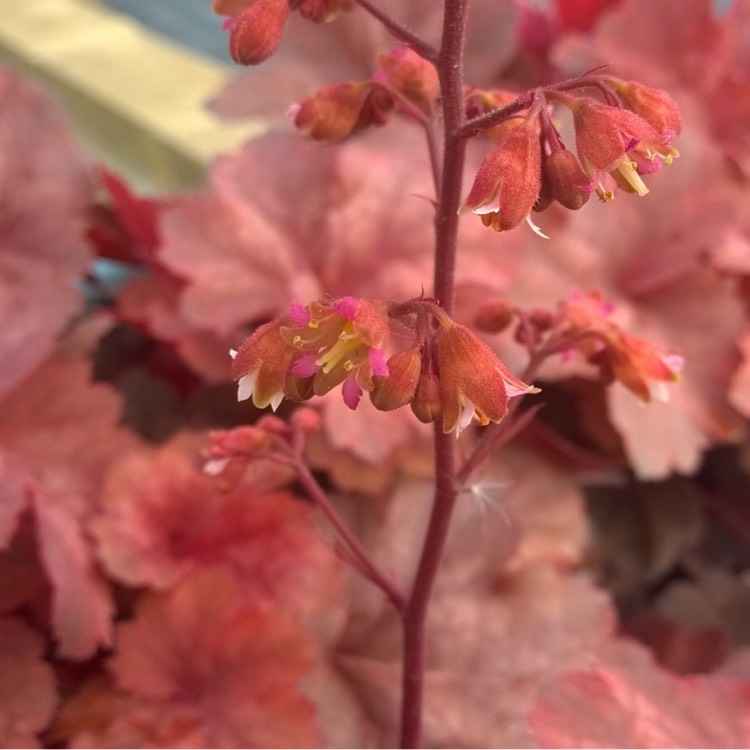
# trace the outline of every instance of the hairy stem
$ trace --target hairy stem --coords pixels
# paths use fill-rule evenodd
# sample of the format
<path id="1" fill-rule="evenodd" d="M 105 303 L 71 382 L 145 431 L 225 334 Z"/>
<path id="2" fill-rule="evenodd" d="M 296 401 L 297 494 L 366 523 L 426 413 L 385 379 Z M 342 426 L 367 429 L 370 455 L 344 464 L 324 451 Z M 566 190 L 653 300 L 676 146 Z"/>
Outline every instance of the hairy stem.
<path id="1" fill-rule="evenodd" d="M 443 434 L 441 423 L 435 423 L 435 496 L 430 519 L 413 587 L 403 617 L 404 644 L 403 675 L 402 683 L 403 695 L 401 723 L 401 747 L 408 748 L 422 747 L 422 718 L 426 648 L 425 629 L 427 610 L 447 538 L 456 497 L 456 482 L 455 436 Z"/>
<path id="2" fill-rule="evenodd" d="M 435 494 L 429 523 L 412 589 L 403 614 L 404 657 L 403 662 L 401 729 L 401 746 L 405 748 L 421 747 L 422 742 L 422 722 L 426 652 L 426 625 L 428 606 L 444 550 L 456 497 L 456 442 L 454 436 L 444 434 L 440 423 L 436 423 L 434 431 L 435 466 Z M 459 134 L 465 121 L 463 87 L 463 57 L 468 0 L 445 0 L 442 41 L 436 67 L 440 78 L 444 125 L 443 159 L 435 223 L 436 229 L 434 294 L 448 315 L 453 309 L 458 220 L 467 140 Z"/>
<path id="3" fill-rule="evenodd" d="M 438 53 L 431 45 L 416 35 L 395 19 L 386 11 L 378 5 L 368 0 L 356 0 L 360 6 L 381 23 L 396 39 L 410 47 L 423 57 L 431 62 L 435 62 Z"/>

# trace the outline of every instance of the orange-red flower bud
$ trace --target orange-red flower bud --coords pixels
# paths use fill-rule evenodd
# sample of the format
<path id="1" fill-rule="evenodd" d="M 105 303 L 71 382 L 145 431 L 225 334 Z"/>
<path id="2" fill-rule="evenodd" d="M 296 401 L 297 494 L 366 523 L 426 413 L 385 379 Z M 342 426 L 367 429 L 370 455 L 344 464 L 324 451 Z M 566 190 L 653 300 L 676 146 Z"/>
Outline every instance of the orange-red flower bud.
<path id="1" fill-rule="evenodd" d="M 389 358 L 387 364 L 389 375 L 373 377 L 374 387 L 370 394 L 371 401 L 377 410 L 388 411 L 402 407 L 411 401 L 415 393 L 422 366 L 422 359 L 419 345 L 415 345 L 407 349 L 396 353 Z"/>
<path id="2" fill-rule="evenodd" d="M 587 202 L 594 188 L 591 178 L 586 175 L 576 157 L 573 153 L 563 147 L 553 148 L 552 153 L 545 157 L 543 164 L 543 178 L 552 198 L 565 207 L 571 210 L 578 210 Z"/>
<path id="3" fill-rule="evenodd" d="M 439 379 L 437 373 L 428 368 L 424 368 L 419 378 L 411 404 L 412 411 L 420 422 L 428 424 L 433 422 L 440 417 L 442 410 Z"/>
<path id="4" fill-rule="evenodd" d="M 440 90 L 439 78 L 435 66 L 408 47 L 402 47 L 379 56 L 380 69 L 375 73 L 373 80 L 381 82 L 396 90 L 426 114 L 431 113 L 438 98 Z"/>
<path id="5" fill-rule="evenodd" d="M 230 30 L 230 54 L 235 62 L 242 65 L 256 65 L 268 59 L 278 48 L 289 13 L 289 0 L 255 0 L 250 5 L 234 0 L 217 0 L 214 4 L 214 9 L 217 13 L 230 16 L 223 27 Z M 247 6 L 243 10 L 242 5 Z"/>
<path id="6" fill-rule="evenodd" d="M 290 110 L 297 128 L 308 133 L 313 139 L 329 143 L 341 140 L 370 125 L 381 126 L 385 124 L 389 112 L 393 106 L 392 98 L 382 86 L 374 81 L 358 82 L 347 82 L 325 87 Z"/>
<path id="7" fill-rule="evenodd" d="M 498 146 L 483 158 L 471 189 L 459 213 L 473 212 L 481 216 L 484 223 L 497 231 L 512 229 L 528 218 L 540 191 L 541 177 L 541 154 L 539 122 L 537 116 L 529 116 L 519 125 L 509 131 Z"/>
<path id="8" fill-rule="evenodd" d="M 499 333 L 506 329 L 512 322 L 516 312 L 516 306 L 504 300 L 498 299 L 487 301 L 482 305 L 477 312 L 474 318 L 474 325 L 481 331 L 488 333 Z"/>

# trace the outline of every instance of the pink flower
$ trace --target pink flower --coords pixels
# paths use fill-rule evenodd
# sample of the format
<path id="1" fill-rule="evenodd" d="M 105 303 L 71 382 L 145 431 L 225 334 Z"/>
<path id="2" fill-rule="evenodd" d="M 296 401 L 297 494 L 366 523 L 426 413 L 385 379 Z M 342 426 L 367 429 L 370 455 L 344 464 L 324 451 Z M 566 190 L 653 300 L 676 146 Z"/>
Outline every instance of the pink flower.
<path id="1" fill-rule="evenodd" d="M 579 159 L 590 178 L 601 182 L 597 191 L 603 200 L 613 199 L 613 194 L 600 180 L 601 173 L 609 173 L 619 187 L 642 196 L 647 195 L 648 189 L 640 176 L 660 168 L 662 159 L 668 165 L 679 153 L 667 144 L 676 133 L 661 134 L 644 119 L 633 112 L 622 108 L 603 104 L 589 98 L 569 100 L 568 105 L 573 113 L 576 132 L 576 143 Z"/>
<path id="2" fill-rule="evenodd" d="M 389 321 L 384 302 L 344 297 L 332 303 L 313 303 L 305 307 L 294 301 L 288 314 L 262 326 L 243 343 L 235 357 L 232 373 L 238 384 L 238 400 L 250 398 L 259 409 L 269 405 L 275 410 L 285 396 L 297 401 L 303 401 L 315 395 L 321 396 L 341 384 L 344 402 L 353 410 L 357 407 L 363 391 L 373 391 L 375 376 L 385 377 L 390 372 L 383 353 L 390 334 Z"/>

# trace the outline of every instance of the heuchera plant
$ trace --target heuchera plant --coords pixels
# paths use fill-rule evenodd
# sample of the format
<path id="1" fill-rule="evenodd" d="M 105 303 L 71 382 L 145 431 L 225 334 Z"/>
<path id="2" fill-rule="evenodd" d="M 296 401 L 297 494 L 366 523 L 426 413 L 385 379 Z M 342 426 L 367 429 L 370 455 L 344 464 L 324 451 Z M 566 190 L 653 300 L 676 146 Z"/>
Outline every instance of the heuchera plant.
<path id="1" fill-rule="evenodd" d="M 750 535 L 748 435 L 750 412 L 750 95 L 750 0 L 528 0 L 408 0 L 387 11 L 367 0 L 228 0 L 215 3 L 237 61 L 262 64 L 236 75 L 210 105 L 225 116 L 262 115 L 272 131 L 213 161 L 199 189 L 144 198 L 108 167 L 91 165 L 50 93 L 8 66 L 0 69 L 0 704 L 0 746 L 62 747 L 486 747 L 737 747 L 750 745 Z"/>
<path id="2" fill-rule="evenodd" d="M 267 458 L 293 466 L 303 486 L 331 521 L 350 562 L 382 591 L 400 614 L 403 626 L 401 746 L 421 747 L 426 653 L 425 620 L 459 491 L 493 450 L 521 428 L 518 407 L 523 397 L 540 393 L 531 383 L 546 358 L 576 352 L 597 367 L 602 383 L 618 380 L 643 401 L 667 397 L 665 385 L 678 380 L 683 358 L 628 334 L 608 318 L 611 309 L 599 293 L 575 294 L 554 313 L 524 312 L 498 301 L 479 312 L 480 327 L 497 333 L 518 320 L 517 337 L 528 348 L 529 362 L 521 376 L 514 375 L 471 328 L 454 321 L 458 223 L 462 214 L 477 214 L 483 225 L 496 232 L 529 229 L 547 238 L 532 219 L 555 203 L 577 211 L 595 194 L 605 204 L 621 193 L 642 197 L 648 194 L 647 177 L 679 156 L 672 144 L 682 129 L 679 108 L 666 92 L 612 76 L 604 69 L 526 91 L 484 90 L 465 78 L 463 68 L 469 0 L 444 0 L 441 42 L 436 46 L 416 36 L 387 11 L 369 1 L 214 0 L 214 11 L 227 17 L 232 58 L 239 64 L 261 64 L 278 48 L 290 10 L 319 23 L 358 6 L 376 18 L 402 46 L 380 55 L 380 67 L 366 80 L 332 83 L 292 107 L 288 113 L 301 133 L 328 145 L 387 124 L 393 116 L 408 118 L 424 131 L 434 182 L 434 274 L 431 292 L 403 300 L 344 297 L 291 304 L 287 312 L 256 329 L 232 356 L 239 401 L 251 399 L 256 407 L 277 409 L 284 398 L 301 403 L 339 388 L 346 407 L 357 409 L 365 392 L 377 411 L 410 408 L 420 421 L 434 424 L 434 499 L 428 524 L 414 578 L 409 586 L 389 578 L 350 532 L 301 458 L 300 445 L 285 435 L 283 423 L 263 421 L 257 427 L 216 434 L 207 452 L 209 473 L 223 474 L 233 461 Z M 488 136 L 491 141 L 467 191 L 463 182 L 468 142 Z M 459 462 L 456 439 L 472 424 L 487 428 L 467 458 Z M 564 136 L 560 121 L 567 110 L 575 136 Z"/>

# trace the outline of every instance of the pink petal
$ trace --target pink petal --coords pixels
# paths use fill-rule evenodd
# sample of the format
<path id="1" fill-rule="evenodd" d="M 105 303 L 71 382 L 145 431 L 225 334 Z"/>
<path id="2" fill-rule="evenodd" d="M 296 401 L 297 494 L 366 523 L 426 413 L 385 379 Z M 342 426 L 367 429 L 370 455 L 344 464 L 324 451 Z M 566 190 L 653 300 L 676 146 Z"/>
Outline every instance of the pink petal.
<path id="1" fill-rule="evenodd" d="M 299 377 L 309 377 L 316 374 L 319 368 L 316 362 L 316 356 L 309 354 L 301 357 L 294 362 L 291 368 L 292 375 Z"/>
<path id="2" fill-rule="evenodd" d="M 363 391 L 356 381 L 355 377 L 351 376 L 344 381 L 342 389 L 343 400 L 350 409 L 355 410 L 359 403 Z"/>
<path id="3" fill-rule="evenodd" d="M 302 304 L 297 301 L 293 301 L 290 306 L 290 316 L 295 325 L 307 326 L 311 319 L 310 315 L 306 308 Z"/>
<path id="4" fill-rule="evenodd" d="M 382 376 L 384 377 L 389 375 L 389 370 L 383 350 L 372 348 L 369 353 L 369 356 L 371 371 L 373 375 Z"/>
<path id="5" fill-rule="evenodd" d="M 350 296 L 346 296 L 336 301 L 333 306 L 335 313 L 348 320 L 353 321 L 356 311 L 356 300 Z"/>

